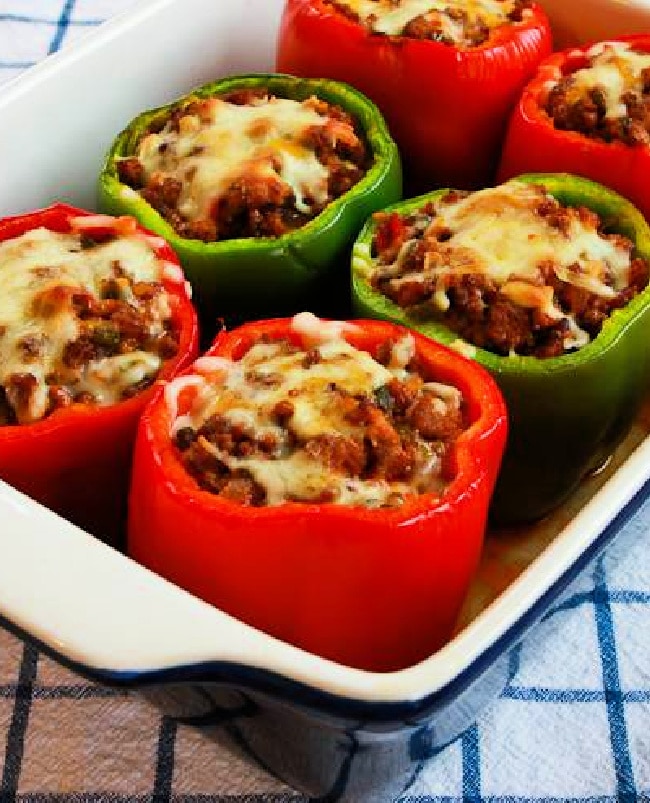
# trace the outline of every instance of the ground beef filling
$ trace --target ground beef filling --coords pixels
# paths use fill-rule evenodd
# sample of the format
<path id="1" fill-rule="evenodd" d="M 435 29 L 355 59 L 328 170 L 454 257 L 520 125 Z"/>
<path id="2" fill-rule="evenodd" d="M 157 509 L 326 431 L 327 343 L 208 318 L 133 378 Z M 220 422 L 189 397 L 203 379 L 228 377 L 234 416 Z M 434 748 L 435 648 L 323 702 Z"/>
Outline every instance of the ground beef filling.
<path id="1" fill-rule="evenodd" d="M 559 80 L 550 90 L 542 105 L 557 129 L 574 131 L 589 137 L 611 142 L 619 141 L 627 145 L 650 145 L 650 54 L 633 51 L 626 45 L 612 43 L 598 48 L 585 58 L 585 64 Z"/>
<path id="2" fill-rule="evenodd" d="M 538 187 L 538 200 L 530 199 L 534 205 L 534 214 L 555 237 L 569 245 L 576 226 L 582 226 L 612 245 L 619 257 L 629 255 L 625 286 L 615 288 L 616 282 L 607 264 L 600 266 L 604 290 L 592 292 L 580 283 L 586 269 L 581 263 L 563 264 L 561 259 L 546 255 L 522 275 L 518 275 L 517 257 L 512 258 L 512 274 L 496 277 L 488 271 L 466 268 L 476 259 L 470 248 L 455 245 L 455 232 L 444 223 L 445 207 L 470 197 L 469 193 L 452 192 L 414 214 L 404 217 L 394 213 L 376 215 L 377 227 L 372 247 L 374 271 L 371 277 L 372 286 L 419 319 L 439 319 L 470 344 L 503 355 L 517 354 L 545 358 L 556 357 L 585 345 L 599 333 L 604 322 L 613 311 L 624 306 L 648 284 L 649 266 L 645 260 L 633 257 L 633 243 L 621 235 L 602 232 L 600 219 L 590 209 L 565 207 Z M 521 245 L 525 252 L 529 247 L 524 230 Z M 497 221 L 493 229 L 498 242 L 499 232 Z"/>
<path id="3" fill-rule="evenodd" d="M 33 267 L 34 283 L 42 283 L 42 289 L 36 291 L 26 315 L 32 324 L 28 333 L 6 347 L 18 354 L 20 370 L 8 373 L 0 371 L 0 426 L 32 423 L 74 403 L 103 405 L 135 396 L 155 381 L 163 362 L 176 355 L 179 344 L 179 334 L 171 317 L 164 288 L 160 282 L 137 281 L 125 271 L 119 261 L 113 261 L 109 275 L 99 281 L 100 291 L 98 296 L 83 287 L 57 283 L 54 270 L 43 264 Z M 88 253 L 105 245 L 113 238 L 105 236 L 95 239 L 84 233 L 73 253 Z M 13 333 L 0 320 L 0 352 L 4 345 L 2 341 Z M 70 339 L 63 339 L 57 334 L 61 329 L 73 334 Z"/>
<path id="4" fill-rule="evenodd" d="M 387 507 L 399 506 L 411 494 L 442 493 L 454 473 L 449 460 L 450 448 L 467 425 L 461 393 L 455 388 L 432 381 L 420 367 L 414 354 L 407 355 L 407 366 L 397 365 L 395 343 L 386 342 L 378 351 L 369 386 L 364 393 L 348 379 L 326 381 L 328 366 L 347 365 L 355 376 L 355 364 L 351 346 L 340 349 L 327 345 L 304 351 L 285 341 L 278 341 L 249 351 L 251 363 L 244 370 L 249 389 L 245 394 L 232 393 L 232 383 L 226 384 L 227 403 L 204 419 L 177 427 L 173 438 L 187 470 L 205 490 L 244 505 L 265 506 L 289 501 Z M 274 365 L 279 361 L 294 378 L 284 381 L 280 373 L 261 373 L 251 365 Z M 252 414 L 242 415 L 243 399 L 262 395 L 267 400 Z M 303 378 L 295 382 L 294 368 L 299 365 Z"/>
<path id="5" fill-rule="evenodd" d="M 278 237 L 301 227 L 361 180 L 372 162 L 372 155 L 354 119 L 341 108 L 314 97 L 302 102 L 280 99 L 263 90 L 239 90 L 209 99 L 195 99 L 173 110 L 167 118 L 157 120 L 137 146 L 133 156 L 119 160 L 117 166 L 120 180 L 140 193 L 144 199 L 166 219 L 180 236 L 208 242 L 249 237 Z M 231 137 L 221 129 L 215 134 L 215 126 L 227 126 L 231 122 Z M 295 127 L 286 125 L 286 119 L 295 117 Z M 280 119 L 280 106 L 285 120 Z"/>
<path id="6" fill-rule="evenodd" d="M 453 0 L 449 2 L 422 2 L 418 0 L 325 0 L 325 4 L 332 6 L 343 15 L 369 29 L 371 33 L 434 41 L 465 48 L 477 47 L 488 41 L 493 31 L 501 26 L 521 22 L 525 17 L 525 10 L 531 6 L 531 0 L 489 0 L 485 3 L 470 3 Z"/>

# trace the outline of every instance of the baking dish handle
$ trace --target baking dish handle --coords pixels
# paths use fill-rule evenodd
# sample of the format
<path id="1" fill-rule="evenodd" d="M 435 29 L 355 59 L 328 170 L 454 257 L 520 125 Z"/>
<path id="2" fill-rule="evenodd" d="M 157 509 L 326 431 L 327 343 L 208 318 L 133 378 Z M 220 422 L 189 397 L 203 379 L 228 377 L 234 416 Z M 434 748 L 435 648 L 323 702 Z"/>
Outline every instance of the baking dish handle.
<path id="1" fill-rule="evenodd" d="M 342 670 L 349 679 L 352 672 L 279 641 L 217 610 L 149 571 L 22 494 L 0 480 L 0 615 L 7 623 L 51 650 L 64 662 L 93 677 L 136 678 L 139 674 L 208 662 L 229 662 L 305 677 Z"/>

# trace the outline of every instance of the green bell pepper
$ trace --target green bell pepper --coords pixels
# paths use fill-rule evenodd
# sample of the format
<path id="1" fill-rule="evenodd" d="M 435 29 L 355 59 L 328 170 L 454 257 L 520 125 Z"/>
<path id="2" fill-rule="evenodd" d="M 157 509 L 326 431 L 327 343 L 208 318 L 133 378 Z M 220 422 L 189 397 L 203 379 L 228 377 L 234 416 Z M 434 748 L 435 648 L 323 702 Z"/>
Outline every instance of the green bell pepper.
<path id="1" fill-rule="evenodd" d="M 310 309 L 324 299 L 344 295 L 349 300 L 349 281 L 346 267 L 350 248 L 361 225 L 372 212 L 401 199 L 402 179 L 399 154 L 381 114 L 373 103 L 352 87 L 335 81 L 299 79 L 288 75 L 255 74 L 231 77 L 208 84 L 167 106 L 148 111 L 136 117 L 112 144 L 99 180 L 99 203 L 103 210 L 114 215 L 129 214 L 137 218 L 144 226 L 165 238 L 177 253 L 194 290 L 195 298 L 205 320 L 229 314 L 246 317 L 291 312 L 308 304 Z M 347 111 L 358 123 L 372 152 L 373 160 L 365 176 L 352 189 L 329 204 L 323 212 L 298 229 L 279 237 L 242 238 L 211 242 L 184 238 L 134 190 L 119 181 L 116 161 L 134 154 L 138 142 L 151 126 L 166 119 L 172 110 L 185 105 L 192 99 L 201 99 L 233 91 L 266 88 L 275 95 L 301 101 L 314 95 Z"/>
<path id="2" fill-rule="evenodd" d="M 549 359 L 526 356 L 501 356 L 470 345 L 440 321 L 416 319 L 369 284 L 372 269 L 371 248 L 376 222 L 368 220 L 353 249 L 352 271 L 353 301 L 357 314 L 399 322 L 460 350 L 486 367 L 493 375 L 505 396 L 510 418 L 509 442 L 491 508 L 493 522 L 503 524 L 532 521 L 545 515 L 562 502 L 588 473 L 602 464 L 628 431 L 649 383 L 650 368 L 650 286 L 640 293 L 627 306 L 612 313 L 595 339 L 577 351 Z M 636 255 L 650 260 L 650 229 L 639 211 L 619 195 L 594 182 L 566 174 L 526 174 L 517 180 L 540 184 L 564 205 L 587 207 L 598 213 L 608 231 L 622 233 L 634 242 Z M 449 190 L 442 190 L 394 206 L 389 210 L 408 215 Z"/>

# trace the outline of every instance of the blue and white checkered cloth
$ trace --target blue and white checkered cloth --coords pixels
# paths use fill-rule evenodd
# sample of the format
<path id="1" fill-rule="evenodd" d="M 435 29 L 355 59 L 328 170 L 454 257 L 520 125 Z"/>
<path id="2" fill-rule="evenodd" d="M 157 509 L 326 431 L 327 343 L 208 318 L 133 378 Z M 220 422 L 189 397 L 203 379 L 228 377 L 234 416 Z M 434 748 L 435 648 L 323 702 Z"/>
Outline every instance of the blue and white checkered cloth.
<path id="1" fill-rule="evenodd" d="M 414 802 L 537 803 L 568 800 L 583 803 L 650 801 L 650 505 L 649 501 L 591 573 L 576 584 L 567 602 L 550 614 L 512 657 L 511 679 L 503 694 L 460 739 L 423 767 L 402 800 Z M 214 800 L 242 803 L 305 800 L 222 746 L 160 716 L 137 697 L 87 684 L 4 633 L 0 637 L 0 801 L 61 801 Z M 0 84 L 11 78 L 112 15 L 136 3 L 131 0 L 0 0 Z"/>
<path id="2" fill-rule="evenodd" d="M 0 85 L 55 51 L 79 38 L 85 32 L 96 27 L 105 19 L 135 4 L 135 0 L 0 0 Z"/>

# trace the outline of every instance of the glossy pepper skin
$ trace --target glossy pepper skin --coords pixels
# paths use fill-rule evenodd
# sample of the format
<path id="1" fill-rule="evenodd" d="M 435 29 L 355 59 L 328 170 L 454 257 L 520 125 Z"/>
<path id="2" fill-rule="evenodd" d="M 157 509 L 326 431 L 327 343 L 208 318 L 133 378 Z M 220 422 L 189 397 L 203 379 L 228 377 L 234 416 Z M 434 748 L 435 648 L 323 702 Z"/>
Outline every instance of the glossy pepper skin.
<path id="1" fill-rule="evenodd" d="M 614 311 L 594 340 L 574 353 L 546 360 L 528 356 L 501 356 L 470 345 L 469 353 L 494 376 L 506 399 L 510 422 L 509 440 L 491 508 L 495 523 L 506 524 L 536 520 L 558 506 L 590 471 L 601 465 L 628 431 L 646 389 L 650 372 L 650 287 L 646 289 L 622 309 Z M 541 184 L 564 205 L 585 206 L 597 212 L 606 223 L 608 231 L 621 232 L 635 243 L 637 255 L 650 259 L 650 229 L 640 213 L 627 200 L 596 183 L 567 174 L 532 174 L 519 177 L 523 181 Z M 469 346 L 441 322 L 417 320 L 371 286 L 367 278 L 370 267 L 370 251 L 375 225 L 370 219 L 355 245 L 353 260 L 353 298 L 357 313 L 390 320 L 413 328 L 443 343 Z M 446 191 L 440 191 L 392 207 L 396 212 L 410 213 Z"/>
<path id="2" fill-rule="evenodd" d="M 376 35 L 321 0 L 287 0 L 279 34 L 276 65 L 278 70 L 304 76 L 321 76 L 349 82 L 374 100 L 385 116 L 402 154 L 408 187 L 420 192 L 442 186 L 473 188 L 489 183 L 497 166 L 499 153 L 508 118 L 524 86 L 541 60 L 551 52 L 550 24 L 542 8 L 533 4 L 526 22 L 497 29 L 484 44 L 466 50 L 434 41 Z"/>
<path id="3" fill-rule="evenodd" d="M 73 403 L 32 424 L 0 426 L 0 478 L 82 527 L 112 543 L 118 544 L 124 529 L 131 457 L 137 423 L 142 410 L 154 391 L 150 388 L 130 399 L 105 407 Z M 178 354 L 164 365 L 159 378 L 168 379 L 193 360 L 197 352 L 198 332 L 196 316 L 183 281 L 164 278 L 163 284 L 170 298 L 173 320 L 180 334 Z M 0 243 L 40 227 L 65 234 L 72 231 L 74 218 L 101 219 L 91 213 L 62 204 L 57 204 L 45 209 L 0 220 Z M 131 218 L 107 219 L 106 225 L 94 226 L 94 233 L 115 230 L 126 234 L 138 229 L 144 236 L 149 234 L 135 225 Z M 154 238 L 151 245 L 157 257 L 178 266 L 174 252 L 159 238 Z"/>
<path id="4" fill-rule="evenodd" d="M 401 166 L 398 152 L 380 113 L 370 101 L 353 88 L 333 81 L 297 79 L 291 76 L 259 74 L 231 77 L 204 86 L 169 106 L 146 112 L 138 117 L 120 134 L 111 147 L 99 183 L 100 204 L 105 211 L 114 214 L 131 213 L 148 228 L 164 237 L 174 248 L 194 289 L 194 296 L 205 321 L 229 313 L 249 317 L 292 312 L 308 299 L 330 298 L 334 304 L 341 304 L 341 293 L 349 300 L 348 282 L 344 268 L 352 242 L 366 217 L 376 210 L 401 198 Z M 191 97 L 204 98 L 236 90 L 265 88 L 279 96 L 301 101 L 314 95 L 351 113 L 360 126 L 373 156 L 373 162 L 363 179 L 348 192 L 333 202 L 319 215 L 297 230 L 277 238 L 268 237 L 233 239 L 210 243 L 182 238 L 141 196 L 119 182 L 115 160 L 133 154 L 138 141 L 153 121 L 163 118 L 174 108 L 185 103 Z"/>
<path id="5" fill-rule="evenodd" d="M 130 505 L 129 552 L 136 560 L 247 623 L 306 650 L 350 666 L 379 671 L 399 669 L 419 661 L 441 646 L 449 636 L 480 554 L 489 500 L 505 442 L 507 423 L 504 404 L 496 385 L 481 367 L 415 333 L 416 353 L 440 381 L 452 383 L 463 392 L 470 424 L 452 449 L 455 475 L 441 498 L 432 495 L 412 496 L 399 508 L 372 509 L 325 504 L 288 503 L 272 507 L 246 507 L 202 490 L 184 468 L 170 437 L 171 415 L 162 388 L 145 411 L 138 433 Z M 252 323 L 218 336 L 208 354 L 236 360 L 262 337 L 299 339 L 287 318 Z M 344 335 L 352 345 L 372 353 L 389 338 L 400 339 L 405 330 L 385 322 L 355 320 L 355 331 Z"/>
<path id="6" fill-rule="evenodd" d="M 511 117 L 498 172 L 501 182 L 527 171 L 554 172 L 569 172 L 586 177 L 612 188 L 636 205 L 646 218 L 650 218 L 650 147 L 642 145 L 631 146 L 619 141 L 610 143 L 575 132 L 556 129 L 544 108 L 549 82 L 556 83 L 560 78 L 585 66 L 589 46 L 555 53 L 540 65 L 534 77 L 526 87 Z M 650 34 L 618 37 L 614 41 L 629 42 L 637 50 L 650 53 Z"/>

